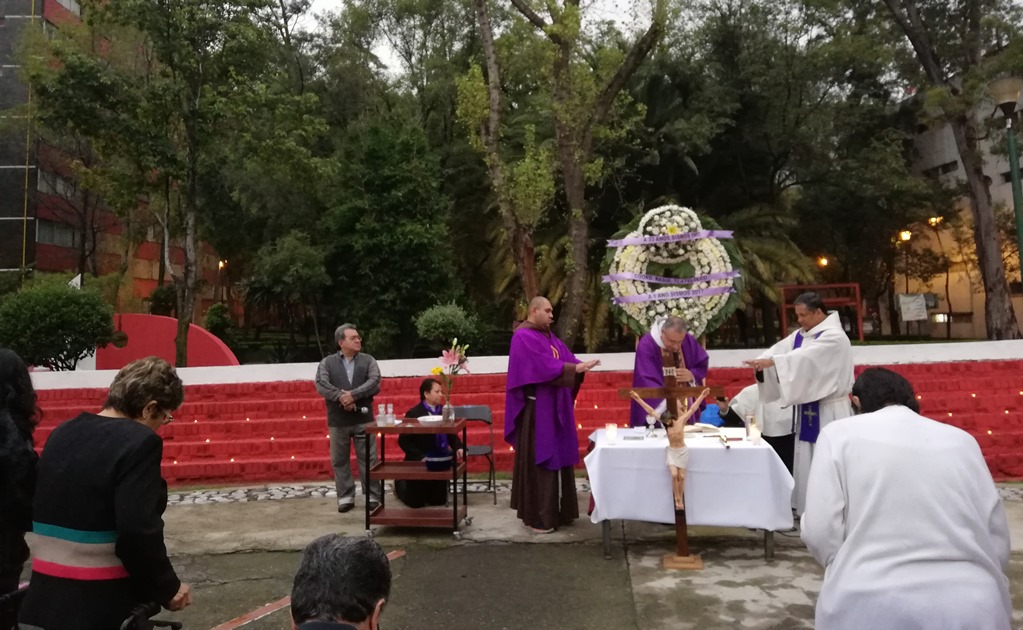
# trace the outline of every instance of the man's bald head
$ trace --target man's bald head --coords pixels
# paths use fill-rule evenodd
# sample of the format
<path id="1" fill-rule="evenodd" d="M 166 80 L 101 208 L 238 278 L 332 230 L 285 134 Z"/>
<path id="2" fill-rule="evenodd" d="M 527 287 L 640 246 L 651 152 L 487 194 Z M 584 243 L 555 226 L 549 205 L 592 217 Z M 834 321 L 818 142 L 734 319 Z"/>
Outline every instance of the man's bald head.
<path id="1" fill-rule="evenodd" d="M 527 319 L 531 324 L 542 329 L 548 329 L 553 321 L 553 311 L 552 306 L 548 299 L 542 296 L 536 296 L 529 302 L 529 313 Z"/>

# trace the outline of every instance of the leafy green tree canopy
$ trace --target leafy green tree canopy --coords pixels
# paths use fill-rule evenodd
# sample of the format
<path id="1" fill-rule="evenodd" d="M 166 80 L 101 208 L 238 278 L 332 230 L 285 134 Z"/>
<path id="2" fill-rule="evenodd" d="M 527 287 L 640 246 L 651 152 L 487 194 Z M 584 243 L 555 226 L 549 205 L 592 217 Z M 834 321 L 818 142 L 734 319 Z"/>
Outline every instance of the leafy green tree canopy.
<path id="1" fill-rule="evenodd" d="M 28 287 L 6 298 L 0 306 L 0 343 L 19 354 L 28 364 L 58 370 L 74 370 L 80 360 L 95 353 L 97 346 L 102 347 L 111 341 L 114 333 L 112 308 L 94 291 L 75 289 L 58 283 L 46 283 Z"/>
<path id="2" fill-rule="evenodd" d="M 446 222 L 449 212 L 449 201 L 439 190 L 440 172 L 436 159 L 427 146 L 425 136 L 419 128 L 381 119 L 358 125 L 347 137 L 341 156 L 341 173 L 332 202 L 320 225 L 328 248 L 327 269 L 339 289 L 334 295 L 337 317 L 358 324 L 373 342 L 372 351 L 377 356 L 411 352 L 414 338 L 413 317 L 427 305 L 454 297 L 454 258 Z"/>

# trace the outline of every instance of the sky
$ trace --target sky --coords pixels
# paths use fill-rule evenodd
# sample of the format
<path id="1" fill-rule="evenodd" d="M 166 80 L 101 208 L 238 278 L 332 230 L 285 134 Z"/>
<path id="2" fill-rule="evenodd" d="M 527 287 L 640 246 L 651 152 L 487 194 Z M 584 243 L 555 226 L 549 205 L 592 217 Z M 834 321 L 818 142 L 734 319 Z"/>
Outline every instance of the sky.
<path id="1" fill-rule="evenodd" d="M 585 9 L 584 16 L 599 20 L 613 20 L 623 29 L 635 27 L 645 28 L 646 24 L 636 25 L 636 21 L 632 15 L 633 6 L 638 5 L 642 6 L 646 4 L 643 0 L 632 2 L 628 0 L 582 0 L 582 5 Z M 315 14 L 339 10 L 345 4 L 345 0 L 312 0 L 312 13 Z M 385 43 L 380 43 L 374 51 L 377 55 L 392 71 L 397 70 L 398 64 L 397 58 Z M 307 28 L 313 28 L 316 24 L 315 19 L 310 16 L 302 24 Z"/>
<path id="2" fill-rule="evenodd" d="M 624 24 L 631 22 L 630 11 L 632 3 L 627 0 L 594 0 L 584 4 L 593 15 L 606 19 L 613 19 Z M 312 9 L 314 13 L 336 10 L 343 6 L 345 0 L 313 0 Z"/>

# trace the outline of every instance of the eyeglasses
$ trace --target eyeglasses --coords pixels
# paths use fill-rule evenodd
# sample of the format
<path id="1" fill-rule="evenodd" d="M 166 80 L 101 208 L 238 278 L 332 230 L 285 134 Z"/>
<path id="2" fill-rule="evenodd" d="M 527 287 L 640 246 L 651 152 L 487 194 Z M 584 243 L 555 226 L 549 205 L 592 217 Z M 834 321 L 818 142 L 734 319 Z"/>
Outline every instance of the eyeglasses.
<path id="1" fill-rule="evenodd" d="M 174 421 L 174 416 L 169 413 L 165 413 L 164 419 L 162 423 L 162 425 L 167 425 Z"/>

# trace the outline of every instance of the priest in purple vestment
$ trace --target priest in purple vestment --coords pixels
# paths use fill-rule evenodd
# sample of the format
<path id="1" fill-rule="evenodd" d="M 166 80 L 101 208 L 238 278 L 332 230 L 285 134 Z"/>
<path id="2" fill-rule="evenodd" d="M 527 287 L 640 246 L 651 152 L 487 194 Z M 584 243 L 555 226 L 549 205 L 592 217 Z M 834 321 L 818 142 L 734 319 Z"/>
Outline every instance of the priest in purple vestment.
<path id="1" fill-rule="evenodd" d="M 665 319 L 656 321 L 652 326 L 650 332 L 641 338 L 636 349 L 633 388 L 660 388 L 664 386 L 662 350 L 678 353 L 682 361 L 677 364 L 677 381 L 679 386 L 700 385 L 705 384 L 709 361 L 709 356 L 693 335 L 689 334 L 685 320 L 677 316 L 670 316 Z M 646 425 L 646 412 L 633 400 L 630 411 L 630 426 L 637 427 Z M 661 414 L 664 410 L 664 399 L 644 399 Z"/>
<path id="2" fill-rule="evenodd" d="M 573 466 L 579 462 L 577 430 L 574 415 L 574 399 L 585 372 L 599 365 L 599 361 L 580 362 L 563 342 L 549 330 L 553 320 L 552 306 L 546 298 L 536 297 L 530 303 L 527 320 L 514 332 L 510 346 L 505 409 L 505 440 L 514 447 L 515 457 L 513 471 L 511 505 L 525 526 L 539 533 L 549 533 L 579 517 Z"/>

